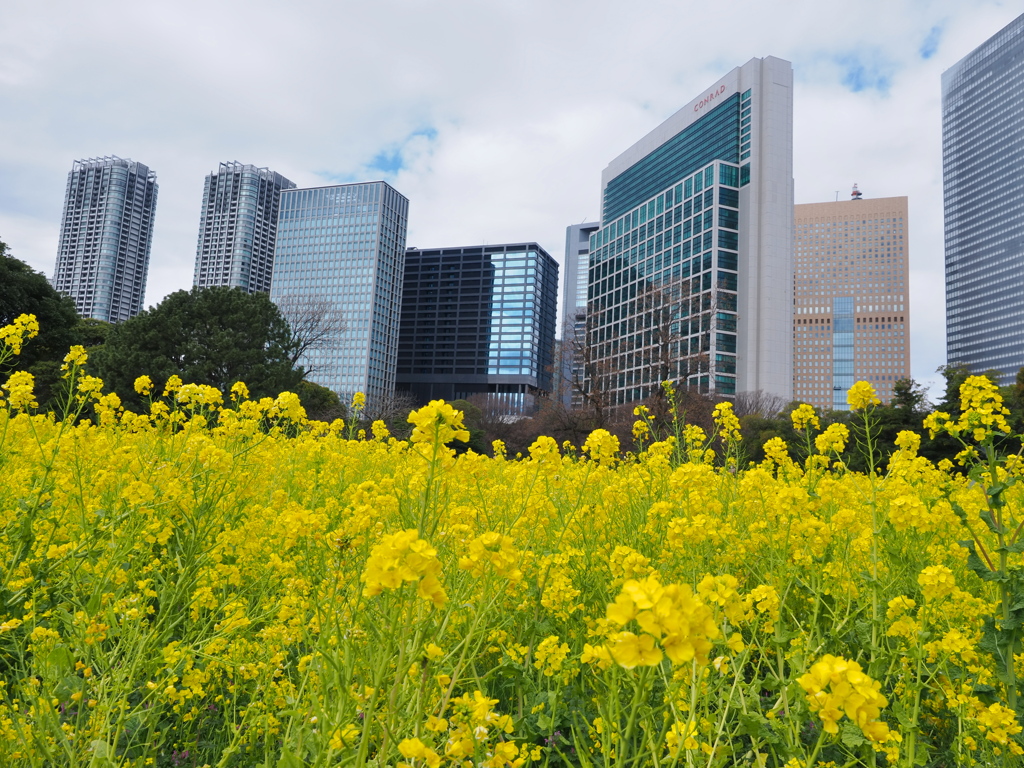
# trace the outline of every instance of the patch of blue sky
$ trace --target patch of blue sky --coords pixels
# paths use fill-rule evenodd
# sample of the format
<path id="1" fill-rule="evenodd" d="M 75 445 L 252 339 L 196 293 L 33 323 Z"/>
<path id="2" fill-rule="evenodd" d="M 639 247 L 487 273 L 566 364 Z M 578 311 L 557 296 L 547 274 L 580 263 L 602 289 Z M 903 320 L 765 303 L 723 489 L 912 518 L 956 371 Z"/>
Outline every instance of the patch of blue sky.
<path id="1" fill-rule="evenodd" d="M 868 90 L 875 90 L 883 94 L 889 91 L 896 68 L 894 63 L 877 54 L 866 54 L 860 51 L 837 56 L 835 60 L 841 69 L 841 83 L 851 91 L 856 93 Z"/>
<path id="2" fill-rule="evenodd" d="M 926 60 L 934 56 L 938 49 L 944 29 L 942 23 L 932 27 L 926 36 L 919 49 L 919 54 L 921 58 Z"/>
<path id="3" fill-rule="evenodd" d="M 392 143 L 379 150 L 375 156 L 366 164 L 364 171 L 358 175 L 352 172 L 346 172 L 326 170 L 317 171 L 317 175 L 332 184 L 343 184 L 364 182 L 369 180 L 367 172 L 377 178 L 394 176 L 405 167 L 404 151 L 408 144 L 418 138 L 423 138 L 430 142 L 437 138 L 438 132 L 434 127 L 425 127 L 412 132 L 401 141 Z"/>
<path id="4" fill-rule="evenodd" d="M 378 153 L 368 165 L 368 169 L 379 171 L 385 174 L 394 174 L 401 170 L 403 166 L 403 159 L 400 149 L 388 149 Z"/>
<path id="5" fill-rule="evenodd" d="M 435 128 L 428 126 L 412 132 L 404 140 L 388 146 L 378 152 L 367 166 L 370 170 L 375 170 L 387 175 L 392 175 L 397 173 L 405 167 L 404 150 L 409 143 L 419 138 L 423 138 L 430 142 L 436 139 L 438 132 Z"/>

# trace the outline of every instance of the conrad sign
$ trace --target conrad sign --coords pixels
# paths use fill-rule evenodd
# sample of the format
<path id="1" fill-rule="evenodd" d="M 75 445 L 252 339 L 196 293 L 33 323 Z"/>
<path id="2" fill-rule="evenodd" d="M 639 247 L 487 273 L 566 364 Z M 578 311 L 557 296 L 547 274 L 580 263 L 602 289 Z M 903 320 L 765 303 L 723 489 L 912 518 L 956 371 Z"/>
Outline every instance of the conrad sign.
<path id="1" fill-rule="evenodd" d="M 695 113 L 701 111 L 708 106 L 717 101 L 724 95 L 727 89 L 726 85 L 723 84 L 716 89 L 712 91 L 695 103 L 693 110 Z"/>

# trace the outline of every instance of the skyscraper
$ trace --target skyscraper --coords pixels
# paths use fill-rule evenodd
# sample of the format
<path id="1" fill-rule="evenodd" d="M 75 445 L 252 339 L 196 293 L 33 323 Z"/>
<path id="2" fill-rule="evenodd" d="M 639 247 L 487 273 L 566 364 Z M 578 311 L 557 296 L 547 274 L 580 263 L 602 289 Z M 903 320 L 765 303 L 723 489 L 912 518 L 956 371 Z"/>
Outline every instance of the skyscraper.
<path id="1" fill-rule="evenodd" d="M 795 205 L 796 246 L 794 284 L 793 342 L 794 360 L 794 398 L 822 409 L 847 410 L 846 393 L 857 379 L 871 382 L 884 403 L 891 399 L 894 381 L 910 377 L 910 337 L 908 207 L 906 196 L 864 200 L 854 186 L 853 200 Z"/>
<path id="2" fill-rule="evenodd" d="M 141 311 L 145 293 L 158 188 L 155 173 L 143 164 L 113 156 L 75 161 L 68 177 L 57 259 L 52 282 L 54 288 L 72 298 L 80 316 L 111 322 L 119 322 L 133 317 Z"/>
<path id="3" fill-rule="evenodd" d="M 581 398 L 579 392 L 585 381 L 585 369 L 582 352 L 586 339 L 586 316 L 590 258 L 589 260 L 590 236 L 600 228 L 600 222 L 588 222 L 569 226 L 566 230 L 566 238 L 562 302 L 562 337 L 560 383 L 560 394 L 566 407 L 579 406 Z"/>
<path id="4" fill-rule="evenodd" d="M 1024 361 L 1024 208 L 1020 183 L 1024 172 L 1024 14 L 942 74 L 943 163 L 945 234 L 947 360 L 950 365 L 964 364 L 976 374 L 992 369 L 1003 372 L 1001 384 L 1009 384 Z"/>
<path id="5" fill-rule="evenodd" d="M 299 361 L 310 373 L 310 380 L 331 389 L 346 399 L 361 391 L 371 400 L 390 395 L 394 389 L 407 225 L 408 200 L 389 185 L 382 181 L 282 191 L 271 296 L 290 322 L 311 311 L 323 312 L 331 322 L 342 320 L 346 329 L 331 343 L 308 351 Z"/>
<path id="6" fill-rule="evenodd" d="M 538 395 L 551 393 L 558 284 L 558 263 L 536 243 L 509 244 L 407 251 L 396 389 L 410 392 L 423 404 L 432 399 L 465 399 L 478 395 L 485 396 L 488 403 L 515 414 L 530 411 Z"/>
<path id="7" fill-rule="evenodd" d="M 616 159 L 603 171 L 601 229 L 591 237 L 588 303 L 588 382 L 614 406 L 646 398 L 666 379 L 722 395 L 761 390 L 790 400 L 792 389 L 792 347 L 791 342 L 793 198 L 792 165 L 792 67 L 787 61 L 769 57 L 750 61 L 719 80 Z"/>
<path id="8" fill-rule="evenodd" d="M 295 183 L 268 169 L 234 162 L 220 163 L 218 171 L 208 175 L 205 181 L 193 285 L 197 287 L 224 286 L 240 288 L 248 293 L 270 291 L 281 191 L 295 187 Z"/>

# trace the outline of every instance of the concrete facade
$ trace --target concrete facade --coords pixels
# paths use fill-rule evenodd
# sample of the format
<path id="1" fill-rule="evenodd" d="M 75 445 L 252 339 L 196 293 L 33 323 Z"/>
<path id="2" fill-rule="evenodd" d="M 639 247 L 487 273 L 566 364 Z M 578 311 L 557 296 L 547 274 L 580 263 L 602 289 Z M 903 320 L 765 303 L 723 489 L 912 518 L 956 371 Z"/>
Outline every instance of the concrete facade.
<path id="1" fill-rule="evenodd" d="M 821 409 L 847 410 L 846 393 L 857 379 L 871 382 L 883 402 L 890 402 L 894 382 L 910 376 L 909 226 L 907 197 L 893 197 L 795 205 L 796 246 L 794 280 L 793 347 L 794 361 L 793 385 L 795 398 Z"/>

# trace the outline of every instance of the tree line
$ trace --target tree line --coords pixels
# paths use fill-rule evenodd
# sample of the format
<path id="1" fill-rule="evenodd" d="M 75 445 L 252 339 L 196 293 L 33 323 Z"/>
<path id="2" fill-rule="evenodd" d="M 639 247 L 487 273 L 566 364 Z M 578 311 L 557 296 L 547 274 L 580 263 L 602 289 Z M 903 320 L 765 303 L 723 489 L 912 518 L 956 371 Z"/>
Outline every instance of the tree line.
<path id="1" fill-rule="evenodd" d="M 61 366 L 70 346 L 82 345 L 89 354 L 88 372 L 103 379 L 107 391 L 115 391 L 126 405 L 138 410 L 143 404 L 133 385 L 137 375 L 148 374 L 159 391 L 170 376 L 177 375 L 185 382 L 207 384 L 226 392 L 236 381 L 244 381 L 253 398 L 273 397 L 283 391 L 296 391 L 311 417 L 330 420 L 348 415 L 337 394 L 308 380 L 312 371 L 298 362 L 303 353 L 332 345 L 344 330 L 344 323 L 314 298 L 284 307 L 294 317 L 292 326 L 266 293 L 249 294 L 239 289 L 220 287 L 177 291 L 130 320 L 117 324 L 78 316 L 72 299 L 55 291 L 44 275 L 13 256 L 7 244 L 0 240 L 0 326 L 23 314 L 35 314 L 41 328 L 38 336 L 25 344 L 22 354 L 13 359 L 14 370 L 26 370 L 35 377 L 36 398 L 43 409 L 52 409 L 63 400 Z"/>
<path id="2" fill-rule="evenodd" d="M 298 364 L 304 353 L 327 348 L 338 342 L 345 329 L 344 320 L 331 314 L 331 307 L 313 298 L 292 299 L 284 313 L 266 295 L 221 287 L 178 291 L 134 318 L 116 325 L 78 316 L 72 299 L 53 290 L 45 276 L 14 257 L 0 240 L 0 325 L 8 324 L 21 313 L 35 314 L 41 331 L 14 361 L 16 368 L 34 374 L 37 399 L 43 409 L 53 408 L 62 398 L 61 364 L 71 345 L 82 345 L 89 354 L 89 370 L 130 407 L 143 407 L 133 385 L 137 375 L 148 374 L 158 390 L 172 374 L 186 382 L 207 384 L 227 392 L 236 381 L 245 381 L 252 397 L 273 397 L 283 391 L 296 391 L 311 418 L 328 421 L 353 415 L 335 393 L 308 380 L 313 370 Z M 565 407 L 559 393 L 538 400 L 535 410 L 527 415 L 508 412 L 483 396 L 453 403 L 462 410 L 472 438 L 462 448 L 490 454 L 499 440 L 509 455 L 524 454 L 541 434 L 578 447 L 594 429 L 606 429 L 618 438 L 623 450 L 635 450 L 633 407 L 642 404 L 653 418 L 656 433 L 670 434 L 673 417 L 714 433 L 713 408 L 721 399 L 678 383 L 671 404 L 664 389 L 655 386 L 645 401 L 613 408 L 589 391 L 572 407 Z M 924 388 L 909 378 L 896 383 L 891 403 L 873 409 L 872 416 L 883 467 L 900 431 L 909 430 L 921 436 L 920 454 L 934 460 L 953 459 L 961 447 L 946 434 L 931 439 L 921 422 L 933 409 L 960 417 L 959 387 L 971 372 L 961 365 L 940 367 L 946 390 L 937 404 L 928 403 Z M 806 439 L 795 431 L 788 415 L 798 405 L 761 393 L 742 393 L 731 399 L 742 426 L 743 458 L 754 463 L 764 458 L 763 445 L 774 436 L 783 439 L 796 459 L 805 451 Z M 399 438 L 409 431 L 404 418 L 417 404 L 401 393 L 360 413 L 365 421 L 381 418 Z M 835 422 L 847 423 L 853 436 L 844 461 L 853 469 L 867 469 L 857 443 L 864 440 L 862 421 L 841 410 L 819 414 L 822 429 Z M 1001 389 L 1015 435 L 1024 432 L 1024 367 L 1013 385 Z M 988 372 L 989 378 L 998 383 L 999 372 Z"/>

